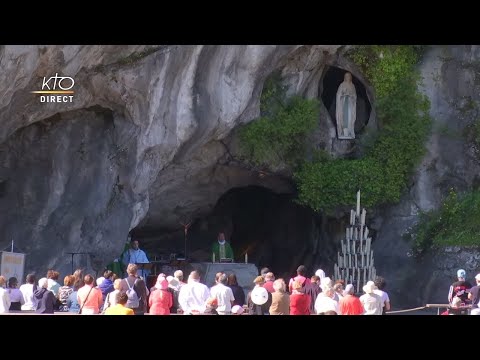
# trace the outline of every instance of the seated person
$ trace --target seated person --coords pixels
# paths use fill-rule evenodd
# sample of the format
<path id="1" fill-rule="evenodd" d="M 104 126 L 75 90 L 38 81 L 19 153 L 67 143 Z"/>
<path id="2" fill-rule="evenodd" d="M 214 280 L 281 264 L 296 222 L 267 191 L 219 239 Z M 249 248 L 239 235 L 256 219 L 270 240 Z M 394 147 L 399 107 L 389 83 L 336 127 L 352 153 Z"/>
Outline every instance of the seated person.
<path id="1" fill-rule="evenodd" d="M 214 243 L 212 247 L 212 262 L 219 262 L 222 259 L 232 259 L 233 261 L 233 251 L 231 246 L 225 239 L 225 235 L 222 231 L 218 235 L 217 242 Z M 215 260 L 213 261 L 213 253 L 215 256 Z"/>

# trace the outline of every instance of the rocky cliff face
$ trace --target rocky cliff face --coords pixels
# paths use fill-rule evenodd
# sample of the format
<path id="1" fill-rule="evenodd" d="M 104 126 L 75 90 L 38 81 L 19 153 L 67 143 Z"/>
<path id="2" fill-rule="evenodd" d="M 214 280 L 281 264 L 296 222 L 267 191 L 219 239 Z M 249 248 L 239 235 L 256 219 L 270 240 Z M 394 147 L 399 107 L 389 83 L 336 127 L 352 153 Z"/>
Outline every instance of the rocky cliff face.
<path id="1" fill-rule="evenodd" d="M 423 78 L 423 90 L 430 100 L 433 123 L 432 133 L 426 145 L 427 151 L 412 180 L 411 187 L 399 204 L 388 209 L 375 219 L 378 232 L 374 247 L 377 264 L 377 273 L 384 275 L 389 283 L 388 287 L 399 305 L 416 307 L 429 303 L 444 303 L 447 297 L 449 286 L 455 279 L 457 268 L 468 268 L 468 275 L 470 282 L 480 269 L 476 263 L 472 265 L 469 256 L 451 256 L 461 251 L 474 255 L 478 249 L 469 249 L 432 254 L 421 260 L 411 257 L 410 245 L 401 238 L 418 219 L 418 212 L 438 208 L 452 186 L 461 191 L 469 190 L 479 182 L 480 165 L 475 146 L 469 140 L 469 125 L 478 120 L 480 95 L 480 46 L 440 46 L 429 48 L 420 66 L 421 74 Z"/>
<path id="2" fill-rule="evenodd" d="M 314 92 L 326 57 L 334 55 L 341 46 L 9 46 L 2 46 L 0 50 L 0 174 L 1 191 L 0 246 L 6 246 L 13 239 L 18 247 L 29 255 L 27 268 L 41 272 L 48 267 L 69 269 L 70 257 L 63 254 L 67 251 L 93 252 L 99 260 L 96 267 L 103 265 L 121 250 L 129 231 L 142 221 L 165 227 L 176 227 L 185 216 L 200 215 L 210 209 L 221 194 L 230 187 L 250 183 L 250 179 L 237 169 L 223 170 L 215 166 L 226 153 L 222 140 L 239 124 L 253 119 L 259 114 L 259 97 L 265 77 L 280 68 L 298 93 Z M 38 95 L 29 92 L 41 89 L 43 77 L 48 78 L 57 74 L 74 78 L 74 97 L 71 103 L 41 103 Z"/>

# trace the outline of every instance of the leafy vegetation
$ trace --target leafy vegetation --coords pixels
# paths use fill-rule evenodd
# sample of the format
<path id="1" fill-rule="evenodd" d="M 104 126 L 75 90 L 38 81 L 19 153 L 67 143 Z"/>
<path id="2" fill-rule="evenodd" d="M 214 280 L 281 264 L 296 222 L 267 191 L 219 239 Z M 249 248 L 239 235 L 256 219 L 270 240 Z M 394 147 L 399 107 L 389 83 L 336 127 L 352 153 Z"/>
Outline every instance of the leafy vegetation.
<path id="1" fill-rule="evenodd" d="M 284 96 L 285 91 L 276 77 L 271 77 L 266 83 L 261 100 L 261 117 L 241 129 L 240 134 L 241 151 L 248 159 L 256 165 L 268 166 L 286 164 L 294 167 L 305 159 L 308 146 L 307 138 L 317 125 L 319 114 L 319 100 L 310 100 L 295 96 L 288 99 Z"/>
<path id="2" fill-rule="evenodd" d="M 468 193 L 458 194 L 452 189 L 440 208 L 429 212 L 421 213 L 419 222 L 415 225 L 406 237 L 413 241 L 412 247 L 416 256 L 421 256 L 427 250 L 431 248 L 436 248 L 444 246 L 480 246 L 480 190 L 476 190 Z"/>

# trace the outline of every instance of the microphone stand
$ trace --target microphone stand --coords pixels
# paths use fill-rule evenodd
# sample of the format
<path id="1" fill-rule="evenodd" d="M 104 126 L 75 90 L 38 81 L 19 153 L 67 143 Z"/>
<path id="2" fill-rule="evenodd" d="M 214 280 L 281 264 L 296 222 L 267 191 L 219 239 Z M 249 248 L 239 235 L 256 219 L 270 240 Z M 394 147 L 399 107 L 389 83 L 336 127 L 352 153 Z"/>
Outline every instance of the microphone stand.
<path id="1" fill-rule="evenodd" d="M 71 256 L 71 268 L 72 270 L 71 274 L 75 273 L 74 272 L 74 255 L 81 254 L 86 254 L 90 255 L 92 253 L 88 252 L 66 252 L 66 254 L 70 254 Z"/>

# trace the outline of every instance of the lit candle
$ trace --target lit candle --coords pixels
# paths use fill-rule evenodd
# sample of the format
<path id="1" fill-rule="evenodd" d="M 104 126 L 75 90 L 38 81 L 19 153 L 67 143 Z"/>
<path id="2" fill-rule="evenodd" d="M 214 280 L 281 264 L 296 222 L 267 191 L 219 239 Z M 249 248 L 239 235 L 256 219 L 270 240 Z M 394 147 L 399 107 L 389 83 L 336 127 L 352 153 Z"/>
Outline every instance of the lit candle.
<path id="1" fill-rule="evenodd" d="M 359 216 L 360 216 L 360 189 L 357 193 L 357 200 L 356 215 Z"/>

